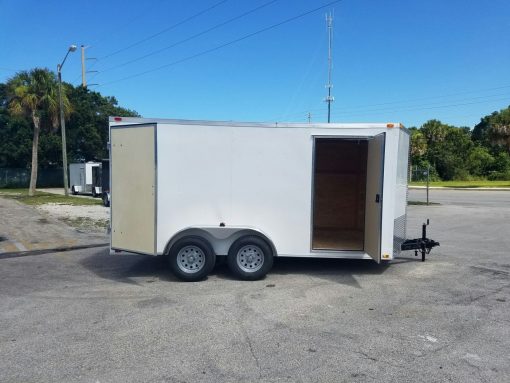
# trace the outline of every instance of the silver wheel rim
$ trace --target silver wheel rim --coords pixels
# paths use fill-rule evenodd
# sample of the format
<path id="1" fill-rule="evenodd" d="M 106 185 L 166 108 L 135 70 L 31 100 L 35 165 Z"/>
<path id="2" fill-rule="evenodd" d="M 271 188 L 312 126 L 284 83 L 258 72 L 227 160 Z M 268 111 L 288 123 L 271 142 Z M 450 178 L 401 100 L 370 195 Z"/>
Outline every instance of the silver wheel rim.
<path id="1" fill-rule="evenodd" d="M 190 245 L 184 247 L 178 252 L 177 257 L 177 264 L 180 270 L 186 273 L 196 273 L 200 271 L 204 267 L 205 263 L 205 255 L 203 251 L 198 246 Z"/>
<path id="2" fill-rule="evenodd" d="M 242 271 L 247 272 L 255 272 L 261 269 L 264 263 L 264 254 L 260 247 L 253 245 L 247 245 L 238 250 L 236 258 L 237 264 Z"/>

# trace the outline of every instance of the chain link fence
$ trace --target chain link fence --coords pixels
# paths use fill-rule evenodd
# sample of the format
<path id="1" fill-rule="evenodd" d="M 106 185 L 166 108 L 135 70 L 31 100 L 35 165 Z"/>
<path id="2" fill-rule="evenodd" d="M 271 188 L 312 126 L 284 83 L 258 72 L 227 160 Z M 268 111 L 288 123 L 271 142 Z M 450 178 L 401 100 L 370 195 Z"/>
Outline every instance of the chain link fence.
<path id="1" fill-rule="evenodd" d="M 31 169 L 16 168 L 0 168 L 0 188 L 29 188 Z M 50 187 L 63 187 L 63 172 L 62 168 L 54 168 L 50 169 L 38 169 L 37 187 L 45 188 Z"/>
<path id="2" fill-rule="evenodd" d="M 424 167 L 412 166 L 409 174 L 410 178 L 409 181 L 412 182 L 427 182 L 427 180 L 431 180 L 430 177 L 433 174 L 429 174 L 430 170 L 430 168 Z"/>

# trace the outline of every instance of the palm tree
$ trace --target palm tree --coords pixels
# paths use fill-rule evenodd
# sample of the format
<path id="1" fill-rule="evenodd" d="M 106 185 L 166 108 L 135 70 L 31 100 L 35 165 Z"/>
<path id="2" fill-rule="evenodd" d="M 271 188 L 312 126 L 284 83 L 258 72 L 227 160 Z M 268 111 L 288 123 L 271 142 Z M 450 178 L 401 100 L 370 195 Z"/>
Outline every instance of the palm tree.
<path id="1" fill-rule="evenodd" d="M 32 147 L 32 156 L 31 173 L 29 191 L 29 195 L 34 196 L 36 187 L 38 164 L 38 156 L 39 136 L 42 120 L 47 120 L 55 130 L 58 126 L 59 109 L 58 96 L 58 85 L 55 74 L 47 69 L 36 68 L 32 70 L 19 72 L 7 82 L 9 93 L 9 112 L 15 115 L 25 116 L 31 119 L 34 127 Z M 65 86 L 62 90 L 63 94 L 64 114 L 68 116 L 71 110 L 69 101 L 65 93 Z"/>

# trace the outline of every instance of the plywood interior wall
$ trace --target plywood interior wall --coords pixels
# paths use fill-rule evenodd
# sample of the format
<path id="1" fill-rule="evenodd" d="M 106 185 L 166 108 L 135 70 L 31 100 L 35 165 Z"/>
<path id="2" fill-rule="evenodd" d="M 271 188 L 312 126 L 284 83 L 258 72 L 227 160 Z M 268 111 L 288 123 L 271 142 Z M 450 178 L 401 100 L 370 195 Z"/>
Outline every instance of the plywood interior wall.
<path id="1" fill-rule="evenodd" d="M 365 202 L 367 150 L 367 140 L 323 139 L 317 139 L 315 147 L 314 192 L 314 205 L 312 247 L 316 249 L 351 250 L 363 250 L 364 232 Z"/>

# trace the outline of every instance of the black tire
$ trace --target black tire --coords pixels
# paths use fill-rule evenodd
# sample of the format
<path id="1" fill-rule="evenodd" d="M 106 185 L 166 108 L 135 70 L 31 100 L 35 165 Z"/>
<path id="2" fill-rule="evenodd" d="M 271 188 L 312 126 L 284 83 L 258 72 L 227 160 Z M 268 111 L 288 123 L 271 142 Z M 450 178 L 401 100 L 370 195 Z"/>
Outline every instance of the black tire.
<path id="1" fill-rule="evenodd" d="M 190 236 L 179 239 L 171 248 L 168 255 L 168 260 L 171 271 L 181 280 L 190 282 L 202 280 L 211 272 L 215 265 L 216 259 L 216 255 L 208 241 L 198 236 Z M 195 270 L 192 269 L 196 266 Z"/>
<path id="2" fill-rule="evenodd" d="M 78 193 L 75 188 L 74 185 L 71 187 L 71 192 L 73 195 L 77 195 Z"/>
<path id="3" fill-rule="evenodd" d="M 232 272 L 241 279 L 246 280 L 257 280 L 262 278 L 272 269 L 274 255 L 272 249 L 265 240 L 257 236 L 246 236 L 238 239 L 230 247 L 227 259 L 228 265 Z"/>
<path id="4" fill-rule="evenodd" d="M 95 187 L 92 187 L 92 197 L 95 198 L 97 197 L 97 194 L 95 190 Z"/>
<path id="5" fill-rule="evenodd" d="M 103 204 L 105 207 L 109 207 L 110 205 L 109 198 L 108 200 L 108 195 L 105 193 L 104 192 L 102 198 Z"/>

